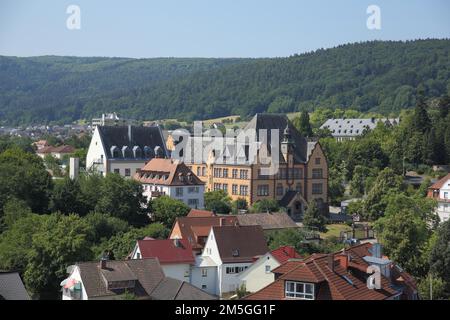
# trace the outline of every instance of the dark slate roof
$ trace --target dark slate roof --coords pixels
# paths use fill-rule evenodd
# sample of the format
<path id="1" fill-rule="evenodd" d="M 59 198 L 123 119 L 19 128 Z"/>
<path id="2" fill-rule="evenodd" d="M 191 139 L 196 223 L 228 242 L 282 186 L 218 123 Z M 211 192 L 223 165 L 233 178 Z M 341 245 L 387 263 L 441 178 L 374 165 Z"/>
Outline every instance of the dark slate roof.
<path id="1" fill-rule="evenodd" d="M 278 212 L 276 213 L 254 213 L 239 215 L 236 216 L 240 226 L 254 226 L 258 225 L 262 227 L 263 230 L 270 230 L 292 228 L 296 228 L 298 227 L 294 221 L 284 212 Z"/>
<path id="2" fill-rule="evenodd" d="M 200 289 L 186 282 L 175 279 L 168 277 L 166 277 L 158 286 L 152 293 L 152 298 L 156 300 L 214 300 L 219 299 L 215 296 L 211 295 Z"/>
<path id="3" fill-rule="evenodd" d="M 153 152 L 158 145 L 162 149 L 163 157 L 167 157 L 167 152 L 162 132 L 160 127 L 154 126 L 150 127 L 128 126 L 98 126 L 99 133 L 105 148 L 107 158 L 113 158 L 111 151 L 111 147 L 116 146 L 120 152 L 125 145 L 132 151 L 135 146 L 141 147 L 143 158 L 145 156 L 143 151 L 146 146 L 150 148 Z"/>
<path id="4" fill-rule="evenodd" d="M 263 255 L 269 251 L 262 227 L 258 225 L 259 226 L 212 226 L 221 259 L 224 263 L 235 263 L 252 262 L 255 257 Z"/>
<path id="5" fill-rule="evenodd" d="M 291 191 L 287 191 L 284 196 L 283 196 L 281 200 L 279 200 L 279 205 L 282 207 L 287 207 L 293 199 L 294 199 L 298 192 L 293 190 L 289 190 Z"/>
<path id="6" fill-rule="evenodd" d="M 256 114 L 243 130 L 255 129 L 257 134 L 258 140 L 259 142 L 259 129 L 267 129 L 267 141 L 270 151 L 271 145 L 271 138 L 270 129 L 279 129 L 280 148 L 281 150 L 281 143 L 283 139 L 283 134 L 287 125 L 290 130 L 292 138 L 295 148 L 294 160 L 298 163 L 303 163 L 307 161 L 308 146 L 307 139 L 300 134 L 294 126 L 288 119 L 286 115 L 278 114 Z M 283 162 L 283 158 L 280 149 L 280 162 Z"/>
<path id="7" fill-rule="evenodd" d="M 26 290 L 22 281 L 18 273 L 16 272 L 0 272 L 0 300 L 4 299 L 7 300 L 30 300 L 30 297 Z"/>

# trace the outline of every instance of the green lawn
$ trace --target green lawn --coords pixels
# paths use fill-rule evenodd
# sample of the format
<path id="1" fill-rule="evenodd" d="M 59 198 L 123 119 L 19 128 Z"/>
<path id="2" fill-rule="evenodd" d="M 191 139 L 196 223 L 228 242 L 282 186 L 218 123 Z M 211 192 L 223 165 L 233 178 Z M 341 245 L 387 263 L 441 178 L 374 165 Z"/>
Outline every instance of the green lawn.
<path id="1" fill-rule="evenodd" d="M 326 226 L 328 230 L 328 231 L 324 233 L 320 233 L 320 235 L 322 239 L 328 238 L 333 236 L 338 237 L 340 236 L 340 232 L 343 231 L 350 231 L 351 229 L 351 227 L 350 227 L 345 224 L 330 224 Z"/>

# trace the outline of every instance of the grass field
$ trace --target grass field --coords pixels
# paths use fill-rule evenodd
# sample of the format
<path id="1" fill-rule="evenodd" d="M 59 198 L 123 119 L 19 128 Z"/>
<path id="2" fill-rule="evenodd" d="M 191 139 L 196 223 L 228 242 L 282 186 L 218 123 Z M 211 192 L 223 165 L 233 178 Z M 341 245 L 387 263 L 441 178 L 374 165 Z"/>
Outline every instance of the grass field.
<path id="1" fill-rule="evenodd" d="M 345 224 L 330 224 L 326 226 L 328 230 L 328 231 L 324 233 L 320 233 L 321 238 L 324 239 L 335 236 L 335 237 L 339 237 L 341 231 L 351 231 L 351 227 L 350 227 Z"/>

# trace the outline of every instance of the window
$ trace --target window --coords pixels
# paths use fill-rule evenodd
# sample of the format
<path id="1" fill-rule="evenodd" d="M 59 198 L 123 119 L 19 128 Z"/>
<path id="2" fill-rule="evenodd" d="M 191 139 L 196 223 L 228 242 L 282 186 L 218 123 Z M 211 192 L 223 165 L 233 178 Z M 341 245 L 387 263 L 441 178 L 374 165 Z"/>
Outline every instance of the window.
<path id="1" fill-rule="evenodd" d="M 248 170 L 240 170 L 240 179 L 248 179 Z"/>
<path id="2" fill-rule="evenodd" d="M 125 171 L 125 176 L 127 176 L 127 177 L 131 176 L 131 170 L 128 168 L 126 168 Z"/>
<path id="3" fill-rule="evenodd" d="M 234 184 L 232 186 L 232 195 L 237 195 L 238 193 L 238 185 Z"/>
<path id="4" fill-rule="evenodd" d="M 248 186 L 241 185 L 240 188 L 240 195 L 245 196 L 249 195 L 248 194 Z"/>
<path id="5" fill-rule="evenodd" d="M 238 174 L 238 170 L 236 169 L 232 169 L 232 178 L 237 179 Z"/>
<path id="6" fill-rule="evenodd" d="M 141 255 L 138 251 L 136 254 L 136 258 L 139 259 L 141 259 Z"/>
<path id="7" fill-rule="evenodd" d="M 294 168 L 293 175 L 294 179 L 301 179 L 302 177 L 302 169 L 298 168 Z"/>
<path id="8" fill-rule="evenodd" d="M 201 174 L 201 168 L 199 167 L 197 167 L 197 176 L 200 176 Z"/>
<path id="9" fill-rule="evenodd" d="M 223 184 L 222 186 L 222 190 L 228 193 L 228 184 Z"/>
<path id="10" fill-rule="evenodd" d="M 283 186 L 280 182 L 278 185 L 277 183 L 276 192 L 276 193 L 278 196 L 282 196 L 283 194 Z"/>
<path id="11" fill-rule="evenodd" d="M 183 196 L 183 188 L 181 187 L 177 187 L 176 190 L 176 196 L 179 197 Z"/>
<path id="12" fill-rule="evenodd" d="M 319 179 L 323 177 L 323 170 L 321 169 L 313 169 L 312 172 L 312 178 L 315 179 Z"/>
<path id="13" fill-rule="evenodd" d="M 202 176 L 206 176 L 206 168 L 204 167 L 202 167 Z"/>
<path id="14" fill-rule="evenodd" d="M 188 205 L 191 207 L 198 207 L 199 203 L 199 200 L 197 199 L 188 199 Z"/>
<path id="15" fill-rule="evenodd" d="M 269 265 L 265 265 L 265 273 L 270 273 L 271 270 L 271 266 Z"/>
<path id="16" fill-rule="evenodd" d="M 228 169 L 223 169 L 223 176 L 224 178 L 228 178 Z"/>
<path id="17" fill-rule="evenodd" d="M 444 192 L 444 199 L 448 199 L 449 197 L 449 193 L 448 192 Z"/>
<path id="18" fill-rule="evenodd" d="M 296 282 L 292 281 L 286 281 L 285 284 L 285 296 L 291 298 L 314 300 L 314 285 L 309 283 Z"/>
<path id="19" fill-rule="evenodd" d="M 229 274 L 234 274 L 239 273 L 245 270 L 246 269 L 248 268 L 246 267 L 226 267 L 226 273 Z"/>
<path id="20" fill-rule="evenodd" d="M 219 183 L 214 183 L 214 191 L 222 190 L 221 189 L 221 184 Z"/>
<path id="21" fill-rule="evenodd" d="M 188 193 L 198 193 L 199 191 L 199 187 L 189 187 L 188 189 Z"/>
<path id="22" fill-rule="evenodd" d="M 302 191 L 302 187 L 300 183 L 297 183 L 296 186 L 295 190 L 297 191 L 295 192 L 301 193 Z"/>
<path id="23" fill-rule="evenodd" d="M 114 170 L 115 175 L 116 174 L 120 174 L 120 170 L 121 169 L 117 168 L 115 169 Z"/>
<path id="24" fill-rule="evenodd" d="M 269 194 L 269 185 L 258 185 L 257 190 L 257 195 L 260 196 L 268 196 Z"/>
<path id="25" fill-rule="evenodd" d="M 323 193 L 322 188 L 322 184 L 312 184 L 312 194 L 321 194 Z"/>
<path id="26" fill-rule="evenodd" d="M 205 268 L 202 268 L 201 272 L 202 276 L 203 277 L 207 277 L 207 271 L 209 271 Z"/>
<path id="27" fill-rule="evenodd" d="M 202 284 L 202 289 L 207 289 L 207 285 Z"/>

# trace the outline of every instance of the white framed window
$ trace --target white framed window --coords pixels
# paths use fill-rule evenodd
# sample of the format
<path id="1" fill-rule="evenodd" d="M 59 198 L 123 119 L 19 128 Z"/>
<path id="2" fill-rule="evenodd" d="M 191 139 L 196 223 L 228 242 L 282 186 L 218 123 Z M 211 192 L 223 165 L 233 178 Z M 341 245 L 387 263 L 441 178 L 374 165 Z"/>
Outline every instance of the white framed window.
<path id="1" fill-rule="evenodd" d="M 271 266 L 269 265 L 265 265 L 265 273 L 270 273 L 271 271 Z"/>
<path id="2" fill-rule="evenodd" d="M 125 171 L 125 176 L 129 177 L 130 175 L 131 177 L 131 169 L 130 168 L 126 168 Z"/>
<path id="3" fill-rule="evenodd" d="M 201 274 L 202 272 L 202 277 L 207 277 L 207 271 L 209 271 L 205 268 L 204 268 L 200 271 L 202 271 Z"/>
<path id="4" fill-rule="evenodd" d="M 176 190 L 176 196 L 178 197 L 183 196 L 183 188 L 181 187 L 177 187 Z"/>
<path id="5" fill-rule="evenodd" d="M 293 281 L 286 281 L 285 284 L 285 296 L 288 298 L 302 299 L 309 300 L 314 300 L 314 285 L 310 283 L 297 282 Z"/>

